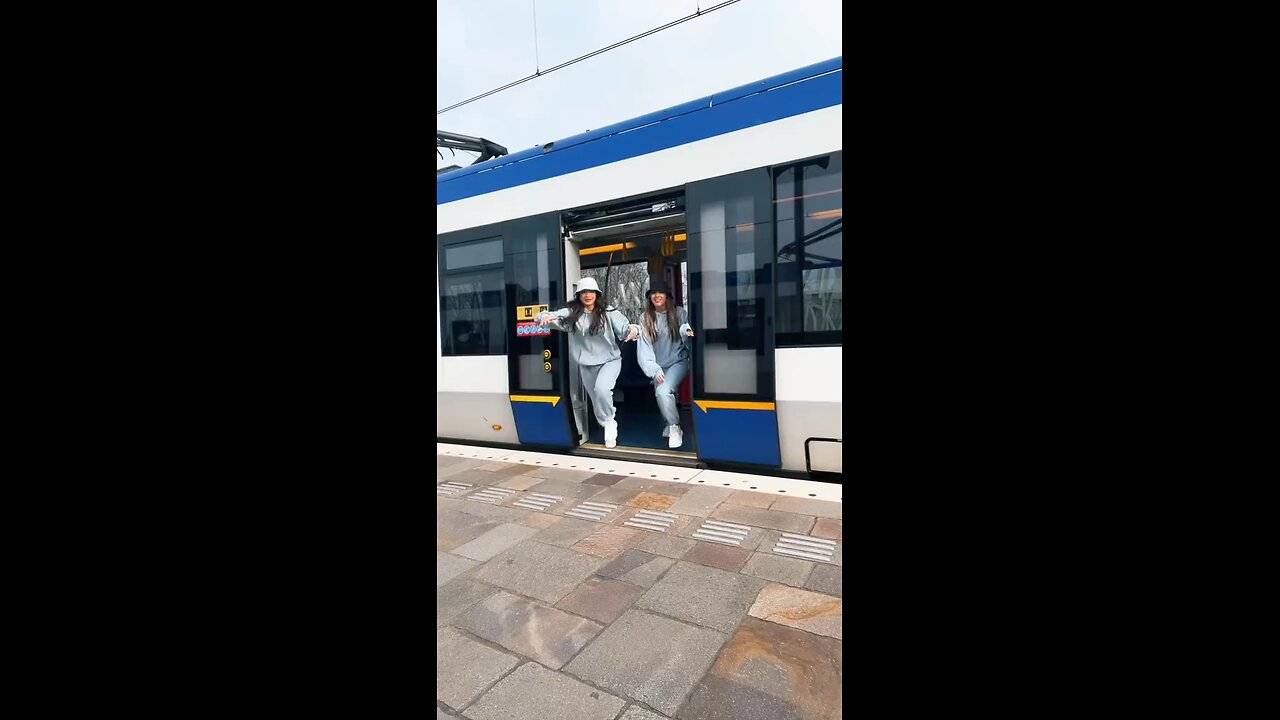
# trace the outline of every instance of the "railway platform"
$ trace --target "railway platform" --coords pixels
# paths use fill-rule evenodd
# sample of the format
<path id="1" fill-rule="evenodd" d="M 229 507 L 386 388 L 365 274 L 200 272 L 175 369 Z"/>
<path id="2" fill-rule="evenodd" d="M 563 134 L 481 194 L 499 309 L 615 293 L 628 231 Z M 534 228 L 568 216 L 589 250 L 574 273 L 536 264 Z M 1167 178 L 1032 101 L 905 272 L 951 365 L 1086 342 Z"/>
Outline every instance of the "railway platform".
<path id="1" fill-rule="evenodd" d="M 842 705 L 842 485 L 587 457 L 438 444 L 436 460 L 436 587 L 437 719 L 500 720 L 713 720 L 773 720 L 841 717 Z"/>

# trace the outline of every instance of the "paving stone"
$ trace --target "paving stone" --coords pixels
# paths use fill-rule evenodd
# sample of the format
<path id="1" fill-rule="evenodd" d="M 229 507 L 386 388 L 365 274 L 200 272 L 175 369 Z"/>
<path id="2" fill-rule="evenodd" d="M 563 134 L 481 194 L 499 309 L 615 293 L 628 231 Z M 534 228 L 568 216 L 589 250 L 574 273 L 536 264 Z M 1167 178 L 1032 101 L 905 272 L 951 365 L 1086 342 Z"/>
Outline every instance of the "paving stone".
<path id="1" fill-rule="evenodd" d="M 842 520 L 819 517 L 816 521 L 815 525 L 810 534 L 816 537 L 839 540 L 842 540 Z"/>
<path id="2" fill-rule="evenodd" d="M 634 496 L 638 495 L 642 491 L 626 488 L 619 488 L 615 485 L 593 496 L 591 500 L 595 502 L 602 502 L 623 505 Z"/>
<path id="3" fill-rule="evenodd" d="M 499 506 L 477 501 L 466 501 L 458 500 L 462 503 L 458 511 L 493 521 L 514 523 L 531 512 L 513 508 Z"/>
<path id="4" fill-rule="evenodd" d="M 504 477 L 508 478 L 528 472 L 529 468 L 525 465 L 500 461 L 490 461 L 479 466 L 476 469 L 485 470 Z"/>
<path id="5" fill-rule="evenodd" d="M 563 548 L 567 548 L 590 535 L 600 528 L 600 524 L 573 518 L 563 517 L 555 525 L 534 535 L 531 539 L 538 542 Z"/>
<path id="6" fill-rule="evenodd" d="M 512 548 L 494 558 L 476 570 L 474 575 L 476 579 L 552 604 L 556 603 L 597 570 L 605 564 L 605 560 L 563 549 L 533 542 L 526 542 Z"/>
<path id="7" fill-rule="evenodd" d="M 483 690 L 520 662 L 517 658 L 493 649 L 467 637 L 454 628 L 446 627 L 438 630 L 436 634 L 437 676 L 436 699 L 445 703 L 454 709 L 459 709 L 476 698 Z"/>
<path id="8" fill-rule="evenodd" d="M 463 502 L 458 499 L 436 495 L 436 503 L 437 517 L 442 511 L 453 512 L 460 512 L 464 506 Z"/>
<path id="9" fill-rule="evenodd" d="M 750 558 L 740 571 L 745 574 L 788 585 L 799 587 L 803 587 L 814 568 L 815 563 L 794 558 L 756 552 L 752 554 Z"/>
<path id="10" fill-rule="evenodd" d="M 804 585 L 807 589 L 833 596 L 842 597 L 842 568 L 837 566 L 822 564 L 818 564 Z"/>
<path id="11" fill-rule="evenodd" d="M 623 553 L 611 562 L 600 569 L 597 574 L 603 577 L 619 579 L 629 571 L 642 565 L 655 558 L 654 554 L 632 549 Z"/>
<path id="12" fill-rule="evenodd" d="M 480 561 L 486 561 L 503 551 L 538 533 L 539 529 L 516 524 L 503 524 L 490 530 L 471 541 L 454 549 L 451 553 Z"/>
<path id="13" fill-rule="evenodd" d="M 544 466 L 537 466 L 532 470 L 528 471 L 526 474 L 534 477 L 538 477 L 551 480 L 557 480 L 576 483 L 581 483 L 598 473 L 581 469 L 569 469 L 567 467 L 548 467 Z"/>
<path id="14" fill-rule="evenodd" d="M 438 628 L 451 623 L 456 618 L 474 605 L 497 592 L 497 588 L 468 578 L 458 578 L 436 589 L 436 627 Z"/>
<path id="15" fill-rule="evenodd" d="M 449 477 L 449 480 L 462 483 L 466 483 L 474 485 L 494 485 L 509 477 L 504 475 L 497 475 L 491 472 L 475 468 L 454 474 Z"/>
<path id="16" fill-rule="evenodd" d="M 828 637 L 842 639 L 842 599 L 822 594 L 770 583 L 759 594 L 749 611 L 750 616 Z"/>
<path id="17" fill-rule="evenodd" d="M 764 509 L 768 508 L 774 501 L 774 496 L 763 493 L 750 491 L 734 491 L 732 495 L 724 501 L 727 503 L 742 505 Z"/>
<path id="18" fill-rule="evenodd" d="M 702 486 L 697 486 L 692 488 L 674 505 L 670 508 L 669 512 L 706 518 L 710 515 L 713 510 L 734 493 L 731 489 Z"/>
<path id="19" fill-rule="evenodd" d="M 436 475 L 437 483 L 447 480 L 452 480 L 457 475 L 475 469 L 481 462 L 477 460 L 459 458 L 459 462 L 443 467 L 437 466 Z"/>
<path id="20" fill-rule="evenodd" d="M 627 612 L 610 626 L 566 667 L 566 671 L 609 690 L 634 698 L 671 716 L 698 680 L 711 665 L 727 637 L 724 633 L 689 625 L 633 609 Z"/>
<path id="21" fill-rule="evenodd" d="M 688 562 L 692 562 L 735 572 L 742 568 L 752 553 L 748 550 L 721 544 L 698 542 L 696 546 L 681 559 Z"/>
<path id="22" fill-rule="evenodd" d="M 696 545 L 697 541 L 681 537 L 675 537 L 658 534 L 649 534 L 635 549 L 671 558 L 679 559 Z"/>
<path id="23" fill-rule="evenodd" d="M 766 583 L 759 579 L 696 564 L 680 561 L 637 601 L 636 607 L 653 610 L 669 616 L 726 632 L 732 631 L 746 614 L 756 596 Z"/>
<path id="24" fill-rule="evenodd" d="M 594 476 L 583 481 L 585 483 L 598 485 L 607 487 L 615 484 L 626 476 L 606 474 L 594 474 Z"/>
<path id="25" fill-rule="evenodd" d="M 618 720 L 670 720 L 665 716 L 636 705 L 631 705 Z"/>
<path id="26" fill-rule="evenodd" d="M 450 551 L 480 536 L 499 525 L 499 523 L 458 511 L 437 509 L 436 520 L 437 544 L 437 550 Z"/>
<path id="27" fill-rule="evenodd" d="M 437 717 L 436 720 L 454 720 L 455 716 L 449 715 L 444 712 L 438 708 L 436 708 L 436 713 Z"/>
<path id="28" fill-rule="evenodd" d="M 662 534 L 674 536 L 684 534 L 688 525 L 698 519 L 690 516 L 677 516 L 673 518 L 653 518 L 651 513 L 658 513 L 666 515 L 672 515 L 663 511 L 646 510 L 642 508 L 628 507 L 610 520 L 610 524 L 634 528 L 648 534 Z M 627 521 L 639 520 L 638 525 L 626 525 Z M 658 526 L 665 529 L 660 530 L 654 529 L 655 519 Z"/>
<path id="29" fill-rule="evenodd" d="M 472 720 L 613 720 L 625 704 L 623 700 L 565 675 L 547 669 L 535 663 L 526 663 L 496 685 L 478 701 L 466 709 L 466 716 Z"/>
<path id="30" fill-rule="evenodd" d="M 710 523 L 726 523 L 727 521 L 710 518 L 691 517 L 687 526 L 680 531 L 680 535 L 696 541 L 712 542 L 702 537 L 692 537 L 696 534 L 701 534 L 705 536 L 720 537 L 727 532 L 725 528 L 707 524 Z M 746 550 L 755 550 L 769 531 L 750 526 L 741 526 L 747 528 L 747 533 L 745 537 L 741 537 L 736 533 L 728 533 L 738 538 L 738 545 L 726 545 L 732 547 L 736 547 Z M 727 544 L 725 543 L 711 543 L 715 544 Z M 730 523 L 736 525 L 740 523 Z"/>
<path id="31" fill-rule="evenodd" d="M 641 596 L 643 589 L 627 582 L 593 576 L 556 604 L 556 607 L 608 624 L 615 620 Z"/>
<path id="32" fill-rule="evenodd" d="M 593 499 L 593 497 L 606 489 L 601 486 L 559 479 L 546 479 L 528 488 L 528 492 L 534 492 L 581 500 Z"/>
<path id="33" fill-rule="evenodd" d="M 562 517 L 545 513 L 531 513 L 517 520 L 516 524 L 542 529 L 547 528 L 558 523 L 563 519 Z"/>
<path id="34" fill-rule="evenodd" d="M 643 540 L 644 532 L 634 529 L 608 525 L 597 525 L 598 530 L 587 537 L 571 546 L 572 550 L 592 556 L 611 559 L 617 557 Z"/>
<path id="35" fill-rule="evenodd" d="M 811 560 L 820 564 L 842 565 L 842 542 L 836 541 L 834 551 L 828 561 L 824 562 L 817 558 L 803 558 L 785 553 L 774 552 L 778 542 L 782 537 L 782 533 L 770 530 L 766 531 L 756 549 L 760 552 L 767 552 L 771 554 L 793 557 L 800 559 Z M 813 548 L 816 555 L 824 555 L 818 548 Z"/>
<path id="36" fill-rule="evenodd" d="M 629 571 L 621 577 L 623 581 L 646 588 L 650 587 L 656 583 L 663 574 L 675 563 L 674 559 L 663 557 L 654 557 L 653 559 L 640 566 Z"/>
<path id="37" fill-rule="evenodd" d="M 455 622 L 457 626 L 519 654 L 526 656 L 552 669 L 559 669 L 601 631 L 603 625 L 500 591 L 473 607 Z"/>
<path id="38" fill-rule="evenodd" d="M 656 478 L 645 478 L 637 475 L 627 477 L 617 483 L 612 487 L 642 491 L 649 491 L 669 495 L 682 496 L 691 489 L 689 485 L 684 483 L 662 481 Z"/>
<path id="39" fill-rule="evenodd" d="M 546 480 L 543 478 L 522 474 L 509 477 L 498 484 L 499 487 L 516 490 L 525 490 Z"/>
<path id="40" fill-rule="evenodd" d="M 448 455 L 441 455 L 439 453 L 436 457 L 436 463 L 437 467 L 444 467 L 456 464 L 465 460 L 460 457 Z"/>
<path id="41" fill-rule="evenodd" d="M 842 518 L 842 503 L 797 497 L 779 497 L 770 508 L 775 511 L 788 512 L 796 514 L 838 519 Z"/>
<path id="42" fill-rule="evenodd" d="M 711 518 L 725 521 L 801 534 L 806 534 L 814 523 L 815 517 L 805 516 L 732 504 L 722 504 L 711 513 Z"/>
<path id="43" fill-rule="evenodd" d="M 842 715 L 842 650 L 840 642 L 747 617 L 729 641 L 710 671 L 678 712 L 681 720 L 835 720 Z"/>
<path id="44" fill-rule="evenodd" d="M 680 498 L 673 495 L 667 495 L 654 492 L 641 492 L 627 501 L 627 505 L 638 508 L 656 511 L 665 511 L 677 502 Z"/>
<path id="45" fill-rule="evenodd" d="M 462 573 L 480 564 L 476 561 L 437 551 L 436 578 L 436 586 L 439 587 L 449 582 Z"/>

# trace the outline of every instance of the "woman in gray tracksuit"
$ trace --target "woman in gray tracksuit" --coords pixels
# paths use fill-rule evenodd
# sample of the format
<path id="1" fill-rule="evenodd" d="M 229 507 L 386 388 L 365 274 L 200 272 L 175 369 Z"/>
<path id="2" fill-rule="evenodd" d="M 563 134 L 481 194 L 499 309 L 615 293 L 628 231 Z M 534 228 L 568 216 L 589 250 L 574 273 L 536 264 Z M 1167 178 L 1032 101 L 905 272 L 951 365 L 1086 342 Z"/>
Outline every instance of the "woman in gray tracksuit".
<path id="1" fill-rule="evenodd" d="M 604 429 L 605 447 L 612 448 L 616 446 L 618 432 L 613 392 L 622 364 L 619 343 L 633 341 L 639 334 L 639 326 L 629 323 L 620 312 L 606 308 L 595 280 L 588 277 L 580 280 L 574 300 L 569 301 L 568 306 L 558 311 L 539 313 L 537 323 L 569 333 L 569 354 L 577 369 L 571 375 L 571 395 L 575 418 L 581 438 L 580 443 L 586 443 L 585 412 L 581 393 L 576 386 L 580 384 L 590 396 L 596 419 Z"/>
<path id="2" fill-rule="evenodd" d="M 677 405 L 677 395 L 681 383 L 689 371 L 693 331 L 688 322 L 688 314 L 685 308 L 675 306 L 673 297 L 665 282 L 657 282 L 647 293 L 646 309 L 642 317 L 641 341 L 637 351 L 637 359 L 642 370 L 654 381 L 657 404 L 665 422 L 663 436 L 669 438 L 669 448 L 679 448 L 683 442 Z"/>

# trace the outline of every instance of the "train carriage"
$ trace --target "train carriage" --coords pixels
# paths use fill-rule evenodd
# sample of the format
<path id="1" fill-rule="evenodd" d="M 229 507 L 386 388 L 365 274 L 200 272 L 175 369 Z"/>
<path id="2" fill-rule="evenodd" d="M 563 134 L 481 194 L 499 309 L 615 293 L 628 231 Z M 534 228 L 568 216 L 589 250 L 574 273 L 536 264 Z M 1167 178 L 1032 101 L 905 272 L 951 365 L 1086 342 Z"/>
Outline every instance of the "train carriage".
<path id="1" fill-rule="evenodd" d="M 813 477 L 842 472 L 842 58 L 837 58 L 601 129 L 437 175 L 437 425 L 439 441 L 508 445 L 578 454 L 592 454 Z M 603 448 L 600 429 L 588 412 L 589 442 L 580 446 L 571 408 L 567 338 L 534 323 L 538 310 L 562 308 L 584 276 L 595 278 L 608 302 L 635 323 L 650 281 L 665 281 L 688 311 L 695 333 L 691 371 L 680 397 L 684 445 L 669 448 L 650 384 L 636 363 L 634 342 L 623 345 L 623 368 L 615 390 L 619 434 L 616 449 Z"/>

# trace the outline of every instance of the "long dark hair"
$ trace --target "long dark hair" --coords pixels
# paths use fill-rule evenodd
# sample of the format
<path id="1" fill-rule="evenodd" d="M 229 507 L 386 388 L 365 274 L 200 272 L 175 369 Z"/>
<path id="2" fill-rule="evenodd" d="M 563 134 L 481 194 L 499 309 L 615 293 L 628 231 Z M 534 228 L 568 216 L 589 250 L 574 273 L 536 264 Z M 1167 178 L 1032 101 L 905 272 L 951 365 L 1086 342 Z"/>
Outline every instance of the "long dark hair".
<path id="1" fill-rule="evenodd" d="M 643 316 L 643 329 L 646 338 L 651 342 L 656 339 L 656 308 L 652 301 L 651 293 L 646 302 L 646 306 Z M 678 340 L 678 317 L 673 298 L 668 294 L 665 312 L 669 334 L 673 341 Z"/>
<path id="2" fill-rule="evenodd" d="M 593 335 L 603 334 L 605 323 L 605 308 L 602 294 L 596 291 L 596 299 L 592 313 L 592 321 L 588 332 Z M 567 319 L 570 332 L 578 332 L 578 320 L 586 311 L 585 306 L 576 294 L 574 299 L 569 301 L 567 305 L 571 312 Z"/>

